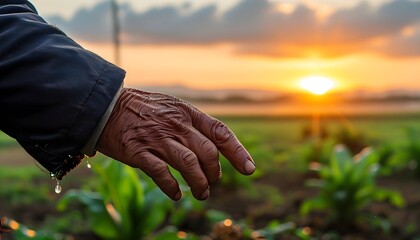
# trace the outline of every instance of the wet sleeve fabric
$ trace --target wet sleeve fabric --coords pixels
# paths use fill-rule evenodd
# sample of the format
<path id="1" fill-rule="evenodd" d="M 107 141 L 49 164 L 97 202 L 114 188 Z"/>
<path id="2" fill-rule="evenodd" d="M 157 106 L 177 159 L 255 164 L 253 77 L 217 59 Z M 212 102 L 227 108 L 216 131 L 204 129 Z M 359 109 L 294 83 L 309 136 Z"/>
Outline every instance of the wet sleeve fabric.
<path id="1" fill-rule="evenodd" d="M 58 29 L 44 21 L 29 2 L 22 0 L 1 0 L 0 5 L 0 129 L 17 140 L 25 150 L 49 171 L 54 173 L 65 167 L 70 157 L 80 153 L 81 148 L 85 145 L 112 101 L 119 89 L 125 76 L 124 71 L 93 53 L 84 49 Z"/>

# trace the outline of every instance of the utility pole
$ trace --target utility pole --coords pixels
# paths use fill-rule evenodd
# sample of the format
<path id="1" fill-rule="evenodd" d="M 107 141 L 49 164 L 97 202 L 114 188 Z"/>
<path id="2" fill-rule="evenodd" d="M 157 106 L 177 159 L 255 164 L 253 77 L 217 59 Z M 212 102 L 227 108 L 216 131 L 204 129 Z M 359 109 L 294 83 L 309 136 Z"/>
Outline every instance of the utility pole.
<path id="1" fill-rule="evenodd" d="M 112 31 L 114 50 L 114 60 L 116 65 L 120 65 L 120 30 L 119 13 L 117 0 L 111 0 L 111 4 L 112 24 Z"/>

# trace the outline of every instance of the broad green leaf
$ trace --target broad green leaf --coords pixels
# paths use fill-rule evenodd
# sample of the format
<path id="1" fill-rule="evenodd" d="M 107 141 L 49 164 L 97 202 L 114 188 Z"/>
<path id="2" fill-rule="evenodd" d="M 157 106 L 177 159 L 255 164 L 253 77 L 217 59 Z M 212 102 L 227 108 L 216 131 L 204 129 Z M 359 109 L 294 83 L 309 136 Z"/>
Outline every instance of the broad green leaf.
<path id="1" fill-rule="evenodd" d="M 327 207 L 327 203 L 324 199 L 320 197 L 315 197 L 317 198 L 310 199 L 304 202 L 300 208 L 300 212 L 302 215 L 306 215 L 310 212 L 314 210 L 317 210 L 322 209 Z"/>
<path id="2" fill-rule="evenodd" d="M 69 205 L 71 201 L 77 201 L 85 206 L 86 210 L 88 211 L 89 221 L 93 231 L 99 236 L 105 239 L 118 239 L 120 235 L 120 231 L 119 227 L 113 220 L 111 216 L 110 216 L 104 203 L 104 199 L 100 194 L 92 192 L 75 190 L 70 190 L 59 201 L 57 206 L 59 210 L 65 210 Z"/>
<path id="3" fill-rule="evenodd" d="M 340 179 L 343 178 L 347 168 L 352 165 L 352 157 L 350 153 L 346 147 L 342 145 L 339 145 L 335 147 L 333 155 L 330 164 L 330 170 L 334 178 Z"/>
<path id="4" fill-rule="evenodd" d="M 121 227 L 122 229 L 121 236 L 125 237 L 129 236 L 136 231 L 139 222 L 138 219 L 144 208 L 143 203 L 143 191 L 141 183 L 135 170 L 132 168 L 116 161 L 104 160 L 102 164 L 95 164 L 94 167 L 95 172 L 99 175 L 102 180 L 102 190 L 105 194 L 105 199 L 113 203 L 117 211 L 120 213 L 122 221 Z"/>
<path id="5" fill-rule="evenodd" d="M 382 189 L 376 189 L 374 197 L 378 200 L 382 201 L 387 199 L 395 206 L 399 207 L 403 207 L 405 204 L 405 202 L 402 196 L 397 192 L 391 190 L 380 188 Z"/>

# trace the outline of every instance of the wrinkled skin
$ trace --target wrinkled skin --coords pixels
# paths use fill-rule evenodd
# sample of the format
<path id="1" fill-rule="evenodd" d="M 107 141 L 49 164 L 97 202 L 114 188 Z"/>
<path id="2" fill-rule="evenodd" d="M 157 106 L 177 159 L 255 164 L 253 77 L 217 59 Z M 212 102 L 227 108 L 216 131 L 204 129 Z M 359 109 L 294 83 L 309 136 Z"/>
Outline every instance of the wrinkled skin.
<path id="1" fill-rule="evenodd" d="M 229 128 L 223 123 L 201 112 L 186 102 L 171 96 L 163 94 L 145 92 L 133 89 L 124 88 L 118 100 L 109 120 L 102 133 L 97 145 L 99 151 L 130 166 L 140 169 L 150 176 L 163 192 L 173 200 L 179 200 L 182 196 L 178 183 L 168 169 L 167 164 L 179 171 L 190 187 L 195 198 L 203 200 L 208 198 L 210 191 L 209 184 L 218 180 L 222 174 L 218 157 L 220 151 L 238 171 L 245 175 L 253 174 L 255 167 L 254 161 Z"/>

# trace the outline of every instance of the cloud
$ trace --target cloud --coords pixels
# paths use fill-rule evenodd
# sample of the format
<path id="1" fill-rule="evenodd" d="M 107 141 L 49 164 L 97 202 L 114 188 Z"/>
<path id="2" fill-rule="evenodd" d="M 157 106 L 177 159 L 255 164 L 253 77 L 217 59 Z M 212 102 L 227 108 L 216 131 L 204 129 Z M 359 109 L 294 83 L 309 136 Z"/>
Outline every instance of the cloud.
<path id="1" fill-rule="evenodd" d="M 94 7 L 90 9 L 86 9 L 84 8 L 77 11 L 71 19 L 66 20 L 58 16 L 47 17 L 46 20 L 51 24 L 55 25 L 67 33 L 79 39 L 84 40 L 95 42 L 99 42 L 110 41 L 111 37 L 111 23 L 110 7 L 109 2 L 101 2 Z"/>
<path id="2" fill-rule="evenodd" d="M 227 43 L 236 47 L 236 53 L 260 55 L 272 57 L 299 57 L 311 55 L 334 57 L 363 52 L 372 52 L 389 56 L 405 57 L 420 56 L 420 2 L 407 0 L 395 0 L 374 8 L 366 3 L 362 3 L 355 7 L 348 9 L 339 9 L 321 22 L 317 17 L 316 11 L 304 5 L 298 5 L 292 13 L 284 13 L 277 10 L 277 6 L 268 0 L 242 0 L 236 5 L 223 13 L 219 12 L 216 5 L 208 5 L 199 9 L 191 10 L 188 5 L 153 8 L 143 12 L 135 12 L 129 4 L 122 5 L 120 10 L 124 43 L 128 44 L 173 45 L 203 45 Z M 109 2 L 103 2 L 90 9 L 80 9 L 69 21 L 58 17 L 47 18 L 51 22 L 79 39 L 96 42 L 107 41 L 111 39 Z M 404 35 L 404 29 L 411 28 L 410 36 Z"/>
<path id="3" fill-rule="evenodd" d="M 417 27 L 417 34 L 414 34 L 410 36 L 407 36 L 401 35 L 397 37 L 392 38 L 385 46 L 380 49 L 381 52 L 388 55 L 398 57 L 416 57 L 420 56 L 420 27 Z"/>

